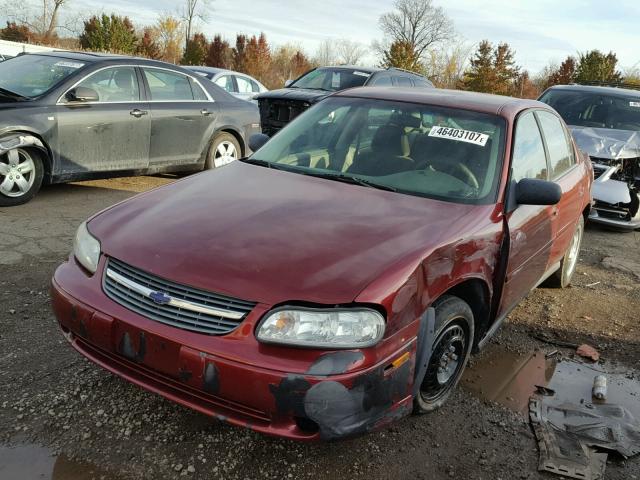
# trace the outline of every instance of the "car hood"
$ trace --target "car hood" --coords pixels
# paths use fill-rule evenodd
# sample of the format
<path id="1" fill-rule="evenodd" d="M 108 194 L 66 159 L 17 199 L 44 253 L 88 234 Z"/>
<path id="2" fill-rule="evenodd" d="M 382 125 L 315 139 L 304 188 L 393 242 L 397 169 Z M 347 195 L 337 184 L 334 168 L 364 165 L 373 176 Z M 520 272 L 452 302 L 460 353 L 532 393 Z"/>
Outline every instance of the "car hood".
<path id="1" fill-rule="evenodd" d="M 313 89 L 291 88 L 283 88 L 285 89 L 274 90 L 262 93 L 257 96 L 256 99 L 261 100 L 272 100 L 276 99 L 294 101 L 302 101 L 311 103 L 315 103 L 325 98 L 333 93 L 322 90 Z"/>
<path id="2" fill-rule="evenodd" d="M 240 162 L 235 162 L 217 170 L 205 172 L 140 195 L 113 207 L 91 219 L 87 227 L 101 242 L 103 252 L 151 273 L 183 284 L 248 300 L 272 304 L 295 300 L 328 304 L 350 303 L 378 275 L 409 257 L 418 264 L 424 254 L 438 245 L 442 238 L 458 238 L 480 217 L 478 210 L 486 207 L 448 203 L 261 167 Z"/>
<path id="3" fill-rule="evenodd" d="M 592 157 L 608 159 L 620 159 L 640 157 L 640 132 L 634 131 L 574 126 L 570 126 L 574 138 L 579 148 Z"/>

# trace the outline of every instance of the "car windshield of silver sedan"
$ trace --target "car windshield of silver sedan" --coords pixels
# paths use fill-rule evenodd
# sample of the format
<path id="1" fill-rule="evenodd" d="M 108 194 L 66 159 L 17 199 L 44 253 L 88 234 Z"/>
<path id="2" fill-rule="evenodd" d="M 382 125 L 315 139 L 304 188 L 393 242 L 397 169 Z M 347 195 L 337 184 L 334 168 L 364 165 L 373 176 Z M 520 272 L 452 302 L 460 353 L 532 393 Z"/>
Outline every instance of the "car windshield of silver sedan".
<path id="1" fill-rule="evenodd" d="M 560 90 L 550 90 L 540 99 L 555 109 L 563 118 L 567 124 L 575 126 L 615 129 L 633 131 L 640 131 L 640 96 L 630 97 L 607 95 L 589 92 Z"/>
<path id="2" fill-rule="evenodd" d="M 335 97 L 321 102 L 300 116 L 257 151 L 247 162 L 348 183 L 460 203 L 492 203 L 495 199 L 501 169 L 505 129 L 504 120 L 497 116 L 458 109 L 378 100 Z"/>
<path id="3" fill-rule="evenodd" d="M 27 54 L 16 57 L 0 63 L 0 95 L 17 99 L 38 97 L 84 66 L 85 63 L 75 60 L 52 56 Z"/>
<path id="4" fill-rule="evenodd" d="M 329 91 L 337 91 L 364 85 L 370 76 L 370 73 L 357 70 L 358 69 L 334 68 L 319 68 L 309 72 L 290 85 L 291 88 L 301 88 L 322 90 Z"/>

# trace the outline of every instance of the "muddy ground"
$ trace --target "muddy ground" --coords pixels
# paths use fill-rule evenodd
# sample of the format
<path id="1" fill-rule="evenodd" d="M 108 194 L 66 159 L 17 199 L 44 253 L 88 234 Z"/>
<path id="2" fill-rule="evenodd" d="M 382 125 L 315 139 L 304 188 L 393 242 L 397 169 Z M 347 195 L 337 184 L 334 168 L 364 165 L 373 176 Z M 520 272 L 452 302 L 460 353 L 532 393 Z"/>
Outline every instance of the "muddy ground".
<path id="1" fill-rule="evenodd" d="M 406 418 L 386 430 L 344 442 L 308 445 L 264 437 L 253 432 L 227 426 L 134 387 L 83 359 L 68 346 L 59 331 L 49 306 L 48 285 L 54 268 L 68 256 L 76 226 L 90 214 L 141 191 L 173 180 L 169 177 L 144 177 L 48 187 L 30 205 L 0 210 L 0 479 L 54 478 L 58 480 L 191 478 L 195 479 L 314 478 L 518 479 L 561 478 L 537 472 L 538 448 L 527 418 L 519 411 L 513 396 L 492 394 L 497 370 L 532 389 L 534 380 L 516 372 L 519 359 L 534 355 L 538 358 L 557 350 L 554 360 L 572 358 L 573 349 L 554 345 L 557 340 L 572 343 L 587 342 L 598 348 L 607 363 L 603 367 L 623 374 L 633 396 L 638 393 L 640 356 L 640 233 L 619 233 L 588 227 L 574 287 L 562 291 L 540 287 L 514 313 L 484 352 L 472 360 L 472 370 L 444 409 L 432 415 Z M 640 480 L 640 457 L 626 460 L 610 455 L 606 479 Z M 581 389 L 589 391 L 590 369 L 582 368 L 585 377 Z M 502 400 L 508 407 L 490 400 Z"/>

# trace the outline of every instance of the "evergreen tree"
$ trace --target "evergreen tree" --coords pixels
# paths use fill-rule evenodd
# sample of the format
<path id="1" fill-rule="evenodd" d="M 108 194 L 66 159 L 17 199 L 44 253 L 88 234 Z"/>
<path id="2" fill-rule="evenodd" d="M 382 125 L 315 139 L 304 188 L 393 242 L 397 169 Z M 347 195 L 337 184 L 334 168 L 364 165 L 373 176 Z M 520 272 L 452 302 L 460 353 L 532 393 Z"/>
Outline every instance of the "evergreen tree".
<path id="1" fill-rule="evenodd" d="M 231 59 L 231 49 L 228 42 L 222 39 L 220 35 L 215 35 L 213 40 L 210 44 L 206 59 L 205 61 L 207 66 L 227 69 L 232 68 Z"/>
<path id="2" fill-rule="evenodd" d="M 462 85 L 465 90 L 469 90 L 479 92 L 492 93 L 495 84 L 496 78 L 494 69 L 492 56 L 493 48 L 491 44 L 488 40 L 483 40 L 479 45 L 477 50 L 470 62 L 470 68 L 465 74 Z"/>
<path id="3" fill-rule="evenodd" d="M 622 82 L 622 76 L 620 72 L 616 70 L 618 61 L 615 53 L 611 52 L 606 55 L 597 50 L 593 50 L 584 54 L 579 54 L 578 65 L 577 64 L 575 79 L 577 83 L 587 83 L 591 82 L 606 83 L 610 83 L 614 84 Z"/>
<path id="4" fill-rule="evenodd" d="M 424 67 L 421 63 L 417 54 L 410 42 L 397 40 L 393 42 L 388 49 L 383 52 L 383 60 L 381 66 L 385 68 L 395 67 L 420 73 L 424 73 Z"/>
<path id="5" fill-rule="evenodd" d="M 181 63 L 184 65 L 203 65 L 209 49 L 209 44 L 205 37 L 202 33 L 197 33 L 187 42 L 187 46 Z"/>
<path id="6" fill-rule="evenodd" d="M 137 48 L 137 39 L 133 25 L 129 18 L 118 16 L 114 14 L 110 15 L 103 14 L 99 17 L 93 16 L 88 20 L 84 22 L 84 29 L 79 38 L 80 44 L 83 49 L 95 51 L 114 52 L 128 54 L 132 54 L 136 52 Z"/>

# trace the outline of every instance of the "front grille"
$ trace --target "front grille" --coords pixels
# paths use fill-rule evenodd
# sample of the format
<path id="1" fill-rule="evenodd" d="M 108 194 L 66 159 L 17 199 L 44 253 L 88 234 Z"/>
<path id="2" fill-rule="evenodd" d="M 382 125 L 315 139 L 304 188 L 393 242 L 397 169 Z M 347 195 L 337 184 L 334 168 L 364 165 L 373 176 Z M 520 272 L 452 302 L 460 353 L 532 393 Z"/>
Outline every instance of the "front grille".
<path id="1" fill-rule="evenodd" d="M 186 330 L 213 335 L 221 335 L 229 333 L 239 326 L 249 312 L 255 307 L 255 303 L 216 294 L 175 283 L 145 272 L 111 257 L 107 263 L 103 280 L 103 288 L 108 297 L 132 311 L 152 320 Z"/>
<path id="2" fill-rule="evenodd" d="M 263 132 L 272 135 L 310 107 L 309 103 L 291 100 L 287 101 L 283 100 L 262 100 L 260 103 L 261 124 Z"/>

